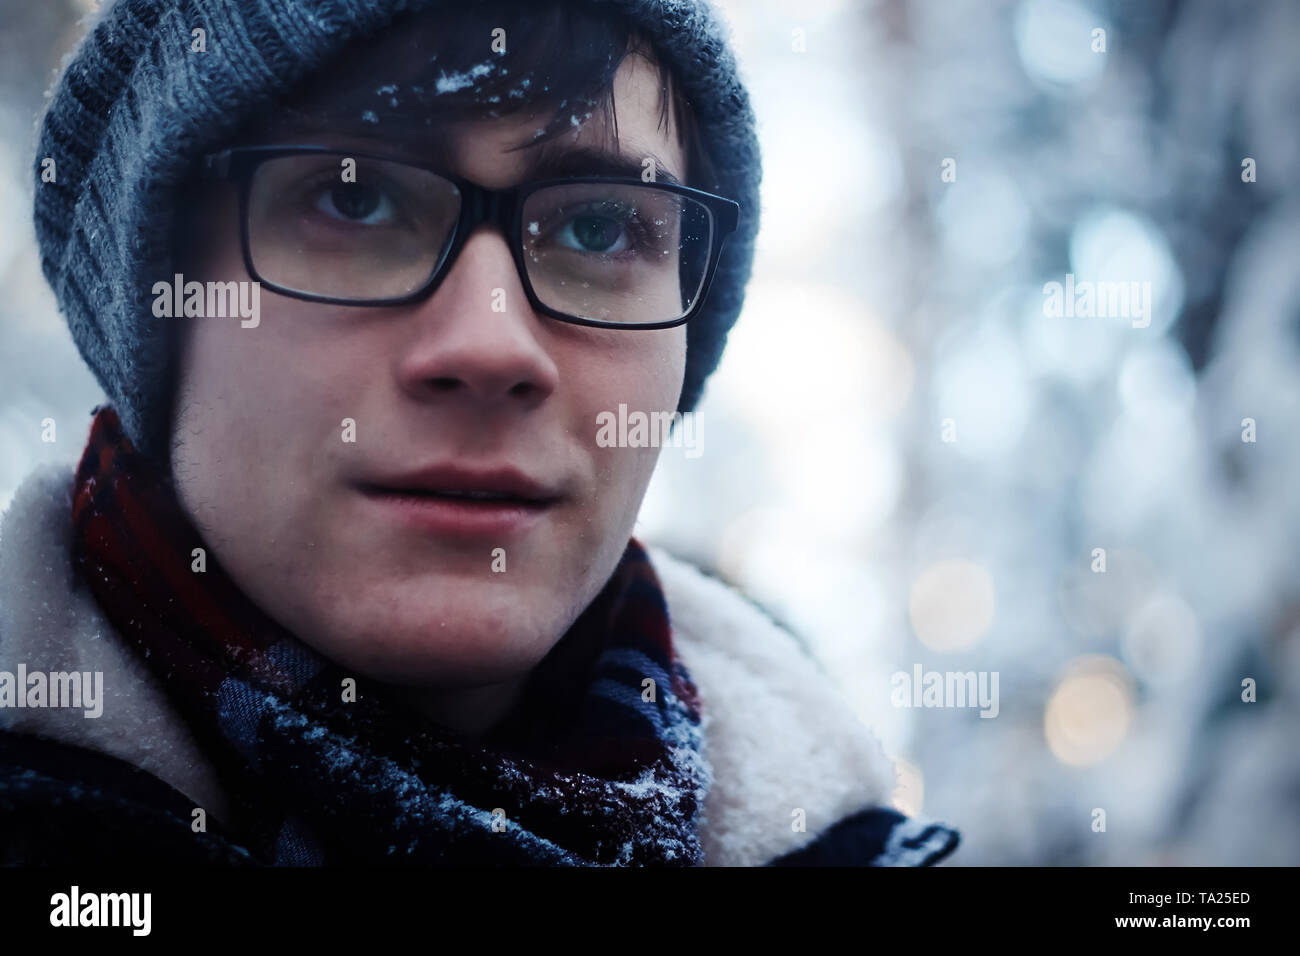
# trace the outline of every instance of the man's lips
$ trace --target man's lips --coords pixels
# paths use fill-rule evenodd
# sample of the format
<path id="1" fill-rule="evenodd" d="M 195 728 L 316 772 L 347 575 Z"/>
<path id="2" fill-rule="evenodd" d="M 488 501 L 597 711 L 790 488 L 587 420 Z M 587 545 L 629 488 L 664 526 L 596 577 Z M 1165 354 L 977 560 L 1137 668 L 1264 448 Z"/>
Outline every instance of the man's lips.
<path id="1" fill-rule="evenodd" d="M 358 482 L 357 487 L 367 499 L 379 505 L 387 516 L 408 527 L 442 536 L 503 539 L 524 532 L 563 498 L 558 485 L 539 481 L 514 468 L 471 469 L 460 466 L 441 466 Z"/>
<path id="2" fill-rule="evenodd" d="M 430 497 L 468 502 L 510 502 L 518 505 L 546 507 L 562 498 L 558 484 L 536 479 L 513 467 L 469 468 L 459 465 L 436 465 L 404 473 L 364 479 L 357 483 L 362 490 L 374 494 L 393 494 Z"/>

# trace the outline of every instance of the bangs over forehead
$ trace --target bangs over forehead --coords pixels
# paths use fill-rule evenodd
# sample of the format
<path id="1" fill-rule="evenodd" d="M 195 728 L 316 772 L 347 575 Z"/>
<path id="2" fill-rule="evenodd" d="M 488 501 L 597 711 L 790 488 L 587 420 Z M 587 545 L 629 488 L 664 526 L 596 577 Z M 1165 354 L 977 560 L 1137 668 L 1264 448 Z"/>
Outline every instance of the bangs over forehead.
<path id="1" fill-rule="evenodd" d="M 658 128 L 674 133 L 687 159 L 686 181 L 694 185 L 712 179 L 691 110 L 668 68 L 645 37 L 631 29 L 616 13 L 562 0 L 506 1 L 403 15 L 379 34 L 354 42 L 247 131 L 251 136 L 260 137 L 310 129 L 413 141 L 437 155 L 446 147 L 447 128 L 458 123 L 514 116 L 547 117 L 506 149 L 510 152 L 542 146 L 596 117 L 605 142 L 617 147 L 618 135 L 612 80 L 627 56 L 641 56 L 657 68 L 659 81 Z"/>

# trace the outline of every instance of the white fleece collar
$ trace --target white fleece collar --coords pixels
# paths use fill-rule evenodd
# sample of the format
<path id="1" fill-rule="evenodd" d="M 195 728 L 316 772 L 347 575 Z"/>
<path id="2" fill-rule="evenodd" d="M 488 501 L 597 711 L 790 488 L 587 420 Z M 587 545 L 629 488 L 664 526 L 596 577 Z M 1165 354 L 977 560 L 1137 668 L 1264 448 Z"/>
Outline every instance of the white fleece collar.
<path id="1" fill-rule="evenodd" d="M 760 865 L 803 846 L 840 819 L 869 806 L 888 806 L 896 781 L 893 767 L 873 733 L 856 717 L 830 681 L 790 635 L 732 589 L 656 547 L 647 548 L 665 592 L 676 649 L 700 693 L 705 756 L 714 771 L 700 829 L 706 865 Z M 89 720 L 76 708 L 0 708 L 0 727 L 64 741 L 120 757 L 169 783 L 219 819 L 227 815 L 227 802 L 212 768 L 154 676 L 116 634 L 87 588 L 79 582 L 71 560 L 71 492 L 75 472 L 71 465 L 43 465 L 24 481 L 0 524 L 0 670 L 14 672 L 20 662 L 30 670 L 104 672 L 103 716 Z M 797 831 L 793 824 L 796 810 L 803 809 L 807 830 Z"/>

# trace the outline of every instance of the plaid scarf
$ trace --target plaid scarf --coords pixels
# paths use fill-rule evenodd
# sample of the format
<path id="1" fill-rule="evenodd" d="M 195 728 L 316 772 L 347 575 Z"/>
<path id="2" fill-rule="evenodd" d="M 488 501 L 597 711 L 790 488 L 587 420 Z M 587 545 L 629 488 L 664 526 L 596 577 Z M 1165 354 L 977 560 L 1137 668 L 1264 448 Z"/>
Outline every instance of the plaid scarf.
<path id="1" fill-rule="evenodd" d="M 76 478 L 73 506 L 75 551 L 82 575 L 115 628 L 162 683 L 232 797 L 232 828 L 256 861 L 279 865 L 398 862 L 425 865 L 700 865 L 703 856 L 695 827 L 711 774 L 700 754 L 699 705 L 689 675 L 674 653 L 663 593 L 643 547 L 632 538 L 609 582 L 531 674 L 512 713 L 484 736 L 473 740 L 435 723 L 386 687 L 339 667 L 281 628 L 244 595 L 209 554 L 205 573 L 191 571 L 191 551 L 206 544 L 183 512 L 169 478 L 132 446 L 111 406 L 99 407 Z M 344 678 L 357 680 L 358 700 L 343 703 Z M 654 679 L 654 694 L 643 694 L 644 678 Z"/>

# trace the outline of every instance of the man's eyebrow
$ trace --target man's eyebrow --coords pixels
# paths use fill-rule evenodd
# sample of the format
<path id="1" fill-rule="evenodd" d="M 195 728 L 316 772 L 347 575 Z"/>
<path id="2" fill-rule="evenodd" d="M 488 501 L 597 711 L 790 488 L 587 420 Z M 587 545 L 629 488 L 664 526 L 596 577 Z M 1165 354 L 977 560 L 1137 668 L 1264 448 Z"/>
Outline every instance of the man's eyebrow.
<path id="1" fill-rule="evenodd" d="M 253 128 L 254 141 L 276 144 L 321 143 L 343 136 L 366 144 L 363 148 L 372 148 L 379 152 L 396 153 L 445 167 L 451 163 L 453 156 L 449 141 L 435 130 L 420 127 L 405 116 L 390 117 L 382 124 L 368 122 L 350 114 L 286 114 Z"/>
<path id="2" fill-rule="evenodd" d="M 357 120 L 349 114 L 325 118 L 288 116 L 279 119 L 270 138 L 281 142 L 332 135 L 349 135 L 371 140 L 380 129 L 390 135 L 396 133 L 400 135 L 398 151 L 437 166 L 449 168 L 455 155 L 449 140 L 436 129 L 420 128 L 397 116 L 381 127 Z M 552 143 L 544 143 L 524 151 L 532 156 L 522 175 L 524 181 L 583 176 L 610 176 L 641 179 L 647 158 L 653 162 L 655 181 L 675 185 L 684 185 L 659 156 L 649 151 L 641 155 L 628 155 L 589 145 L 558 147 Z"/>
<path id="3" fill-rule="evenodd" d="M 655 181 L 676 185 L 683 185 L 656 154 L 648 152 L 640 156 L 627 155 L 589 146 L 547 151 L 544 147 L 528 166 L 524 178 L 533 180 L 579 176 L 614 176 L 641 179 L 647 158 L 653 162 Z"/>

